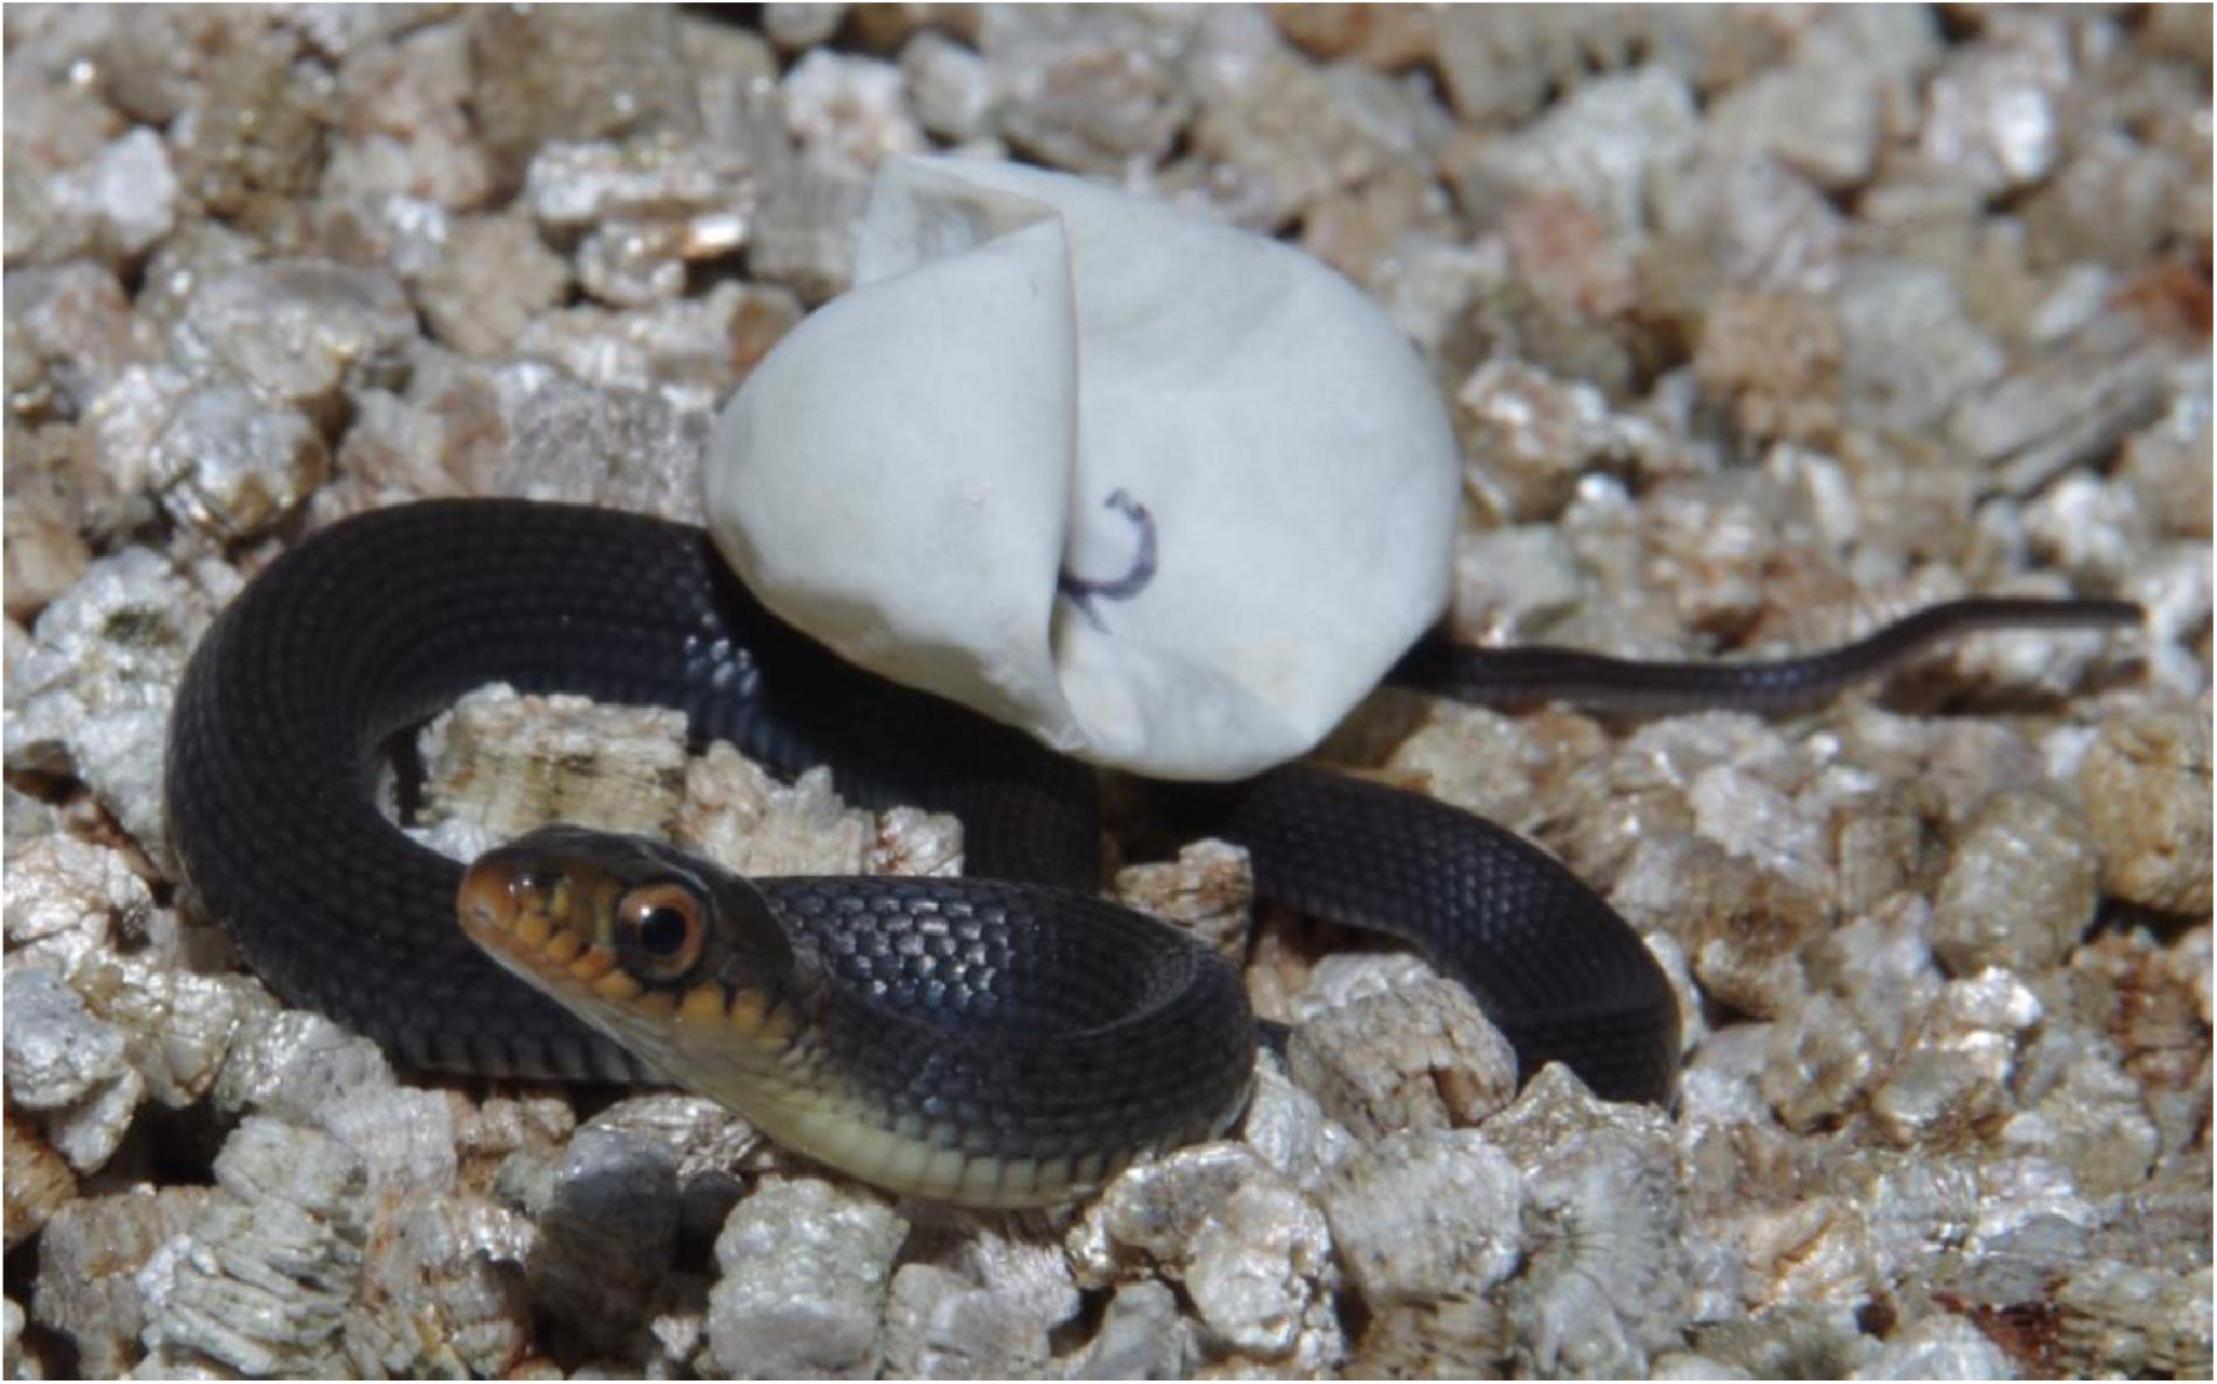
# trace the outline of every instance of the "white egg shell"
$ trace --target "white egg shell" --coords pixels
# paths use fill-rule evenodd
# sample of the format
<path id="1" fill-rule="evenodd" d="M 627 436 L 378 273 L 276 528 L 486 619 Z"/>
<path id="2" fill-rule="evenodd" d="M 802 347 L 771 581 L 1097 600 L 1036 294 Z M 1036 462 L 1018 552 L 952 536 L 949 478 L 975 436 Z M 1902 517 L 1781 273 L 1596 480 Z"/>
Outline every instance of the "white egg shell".
<path id="1" fill-rule="evenodd" d="M 1164 777 L 1225 780 L 1307 752 L 1437 617 L 1447 596 L 1458 455 L 1443 408 L 1417 355 L 1379 311 L 1338 275 L 1296 250 L 1157 203 L 1042 170 L 946 158 L 900 158 L 882 166 L 858 234 L 856 286 L 788 334 L 725 407 L 708 451 L 704 484 L 710 526 L 723 552 L 772 610 L 861 666 L 974 707 L 1089 761 Z"/>

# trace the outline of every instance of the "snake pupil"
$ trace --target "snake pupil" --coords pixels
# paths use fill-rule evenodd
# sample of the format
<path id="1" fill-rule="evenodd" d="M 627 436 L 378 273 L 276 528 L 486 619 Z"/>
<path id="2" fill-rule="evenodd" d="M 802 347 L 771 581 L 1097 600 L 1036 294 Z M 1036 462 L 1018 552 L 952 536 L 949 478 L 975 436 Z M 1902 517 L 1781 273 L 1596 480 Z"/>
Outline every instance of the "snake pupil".
<path id="1" fill-rule="evenodd" d="M 665 906 L 650 909 L 639 922 L 637 936 L 639 945 L 646 953 L 659 957 L 674 956 L 684 948 L 689 930 L 689 925 L 684 915 L 674 908 Z"/>

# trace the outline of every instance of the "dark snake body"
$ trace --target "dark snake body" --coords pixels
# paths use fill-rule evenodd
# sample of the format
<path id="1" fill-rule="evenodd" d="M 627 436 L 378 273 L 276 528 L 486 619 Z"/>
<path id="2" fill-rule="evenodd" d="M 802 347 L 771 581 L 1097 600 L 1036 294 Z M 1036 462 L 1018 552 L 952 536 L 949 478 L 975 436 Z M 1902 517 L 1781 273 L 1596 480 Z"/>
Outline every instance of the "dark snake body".
<path id="1" fill-rule="evenodd" d="M 701 530 L 621 513 L 514 500 L 431 501 L 359 516 L 317 532 L 272 563 L 221 616 L 193 657 L 175 706 L 166 782 L 172 841 L 201 900 L 278 992 L 371 1037 L 405 1060 L 431 1069 L 565 1079 L 651 1080 L 642 1062 L 497 967 L 456 929 L 452 910 L 463 867 L 407 839 L 375 806 L 386 741 L 486 682 L 683 710 L 695 740 L 726 739 L 781 774 L 828 764 L 844 797 L 869 806 L 909 803 L 961 818 L 970 875 L 1033 886 L 994 894 L 999 914 L 1038 922 L 1096 887 L 1099 815 L 1095 772 L 973 713 L 858 671 L 770 617 L 730 574 Z M 1428 798 L 1300 766 L 1234 785 L 1164 789 L 1190 822 L 1251 850 L 1258 892 L 1325 918 L 1406 938 L 1463 983 L 1515 1045 L 1524 1072 L 1561 1059 L 1604 1097 L 1667 1100 L 1678 1061 L 1679 1017 L 1671 986 L 1631 927 L 1552 858 L 1506 830 Z M 1085 1060 L 1118 1072 L 1125 1113 L 1145 1108 L 1171 1140 L 1245 1089 L 1255 1039 L 1235 976 L 1215 963 L 1192 967 L 1185 993 L 1148 1001 L 1161 1029 L 1088 1021 Z M 979 1014 L 1052 1006 L 1053 996 L 992 993 L 1018 981 L 986 967 L 957 995 L 936 988 L 919 956 L 881 939 L 846 946 L 836 968 L 859 997 L 896 993 L 938 1015 L 955 1038 L 990 1056 Z M 847 894 L 899 915 L 962 906 L 981 886 L 966 880 L 755 880 L 774 910 L 814 946 Z M 1733 672 L 1795 665 L 1709 665 L 1676 699 L 1718 702 L 1821 694 L 1871 664 L 1783 679 Z M 1475 696 L 1545 694 L 1548 678 L 1517 664 L 1491 689 L 1482 652 L 1420 674 Z M 929 1084 L 933 1073 L 861 1032 L 840 1037 L 847 1060 Z M 1652 666 L 1590 659 L 1606 692 L 1637 694 Z M 1143 991 L 1105 977 L 1097 994 L 1071 1000 L 1096 1020 L 1101 995 Z M 1141 958 L 1178 940 L 1165 930 L 1137 934 Z M 1063 1109 L 1070 1091 L 1030 1093 Z"/>

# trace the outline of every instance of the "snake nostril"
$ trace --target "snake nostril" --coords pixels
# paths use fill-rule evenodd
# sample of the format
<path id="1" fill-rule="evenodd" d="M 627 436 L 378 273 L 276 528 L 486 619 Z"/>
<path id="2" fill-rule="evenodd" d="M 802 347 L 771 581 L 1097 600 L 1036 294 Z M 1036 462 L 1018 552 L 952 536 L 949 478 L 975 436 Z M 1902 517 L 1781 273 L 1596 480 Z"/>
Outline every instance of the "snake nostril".
<path id="1" fill-rule="evenodd" d="M 464 877 L 457 894 L 456 905 L 458 917 L 465 930 L 479 932 L 508 929 L 517 915 L 522 898 L 517 881 L 503 876 L 500 872 L 474 867 Z"/>

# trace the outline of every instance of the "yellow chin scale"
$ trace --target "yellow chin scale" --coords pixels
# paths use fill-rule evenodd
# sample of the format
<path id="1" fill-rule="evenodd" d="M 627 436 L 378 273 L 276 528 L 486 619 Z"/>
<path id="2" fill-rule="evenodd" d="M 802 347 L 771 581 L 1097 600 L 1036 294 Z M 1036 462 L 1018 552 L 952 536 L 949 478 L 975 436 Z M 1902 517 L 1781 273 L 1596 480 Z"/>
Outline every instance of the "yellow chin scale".
<path id="1" fill-rule="evenodd" d="M 543 949 L 553 934 L 552 922 L 543 911 L 531 910 L 519 914 L 513 928 L 513 934 L 521 945 L 535 949 Z"/>
<path id="2" fill-rule="evenodd" d="M 703 983 L 687 991 L 677 1006 L 677 1016 L 680 1022 L 692 1024 L 725 1023 L 727 1014 L 727 996 L 722 986 L 714 983 Z"/>
<path id="3" fill-rule="evenodd" d="M 611 950 L 597 945 L 589 948 L 584 955 L 569 965 L 568 970 L 572 977 L 590 986 L 616 972 L 617 958 Z"/>
<path id="4" fill-rule="evenodd" d="M 635 1000 L 644 990 L 644 986 L 627 972 L 612 971 L 593 982 L 591 988 L 594 995 L 608 1002 L 620 1004 Z"/>

